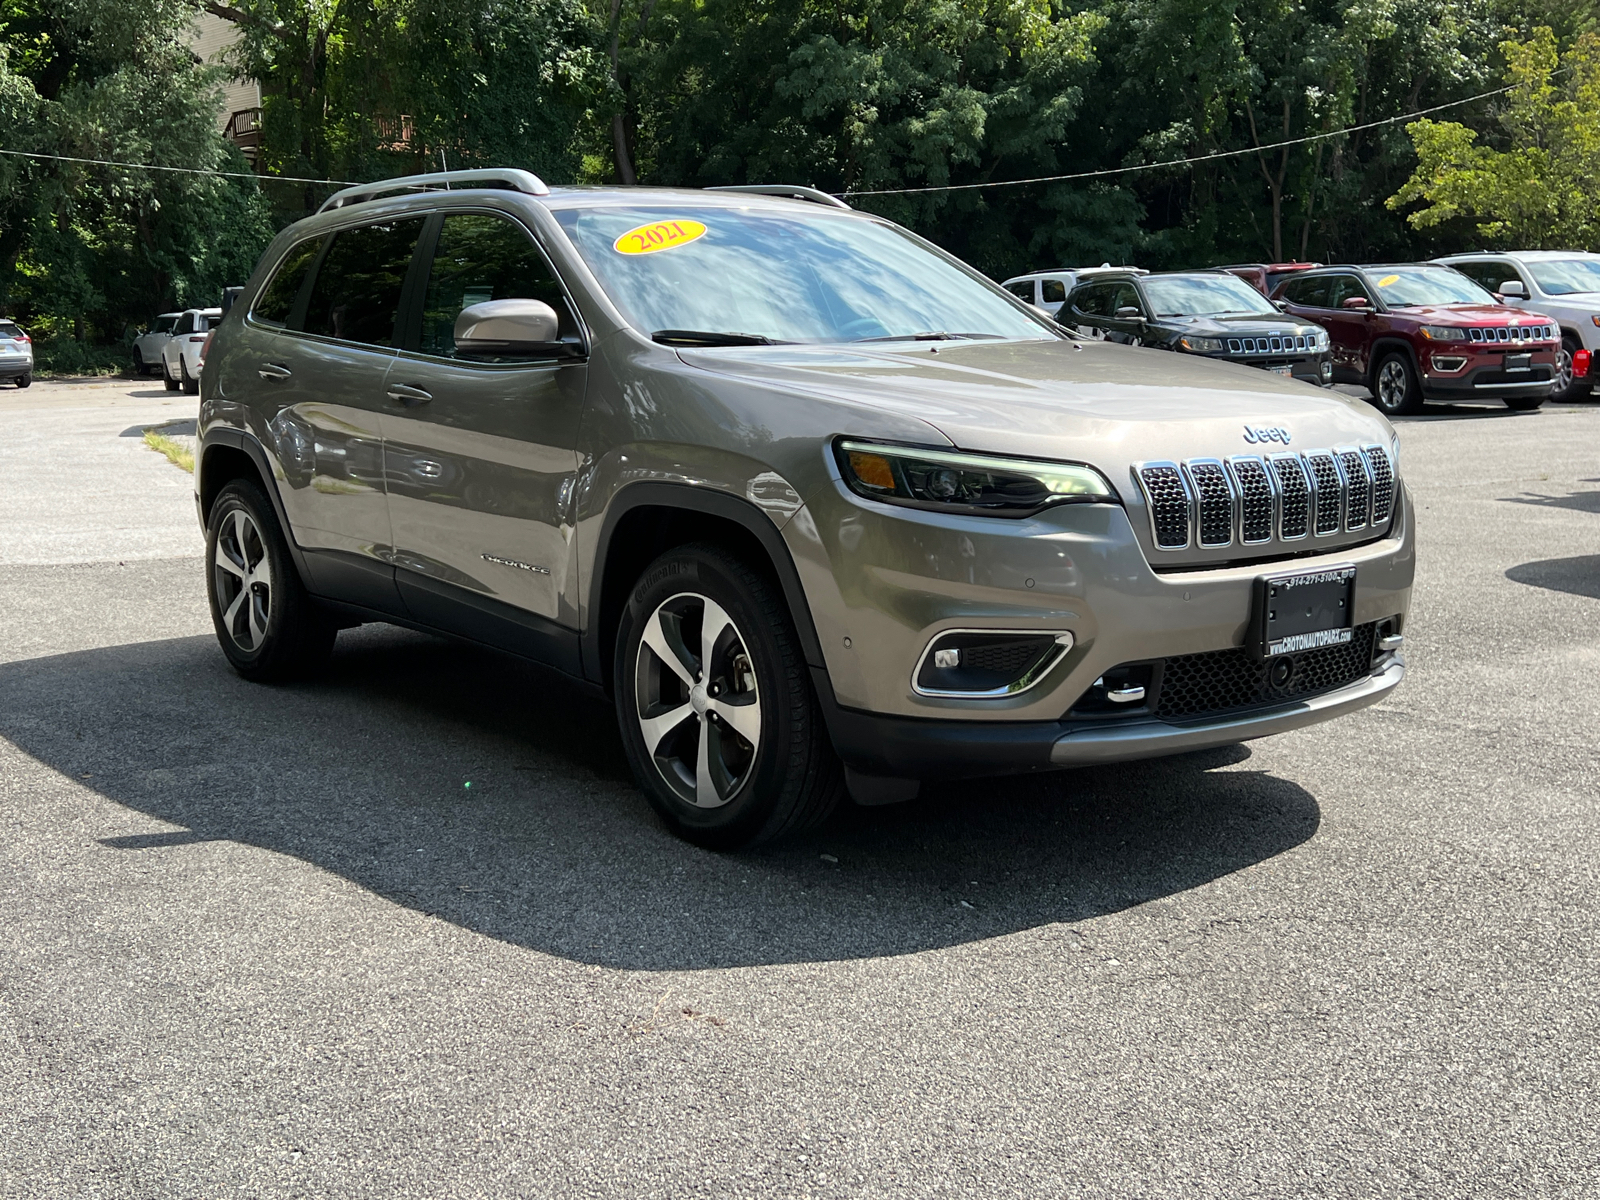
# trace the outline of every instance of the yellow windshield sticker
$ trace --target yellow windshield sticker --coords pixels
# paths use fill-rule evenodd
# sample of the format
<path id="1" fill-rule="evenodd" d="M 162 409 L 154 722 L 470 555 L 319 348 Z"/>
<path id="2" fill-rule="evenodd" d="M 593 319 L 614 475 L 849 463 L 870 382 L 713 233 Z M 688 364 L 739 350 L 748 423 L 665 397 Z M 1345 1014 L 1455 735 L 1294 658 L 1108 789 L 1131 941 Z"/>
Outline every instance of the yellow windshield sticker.
<path id="1" fill-rule="evenodd" d="M 1390 274 L 1377 281 L 1377 286 L 1381 288 L 1386 288 L 1398 282 L 1400 277 L 1396 274 Z"/>
<path id="2" fill-rule="evenodd" d="M 647 254 L 679 247 L 699 239 L 707 232 L 707 226 L 697 221 L 684 219 L 657 222 L 637 227 L 620 235 L 614 242 L 614 249 L 617 253 L 632 255 Z"/>

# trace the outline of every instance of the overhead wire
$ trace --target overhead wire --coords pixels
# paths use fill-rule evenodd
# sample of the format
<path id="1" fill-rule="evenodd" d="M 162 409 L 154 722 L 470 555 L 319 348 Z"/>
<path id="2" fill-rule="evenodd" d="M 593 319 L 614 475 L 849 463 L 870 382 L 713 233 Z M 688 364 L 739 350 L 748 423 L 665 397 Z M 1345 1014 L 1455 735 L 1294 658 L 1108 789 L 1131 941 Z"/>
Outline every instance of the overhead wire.
<path id="1" fill-rule="evenodd" d="M 1233 150 L 1213 152 L 1181 159 L 1167 160 L 1123 167 L 1022 179 L 908 188 L 852 189 L 832 194 L 842 199 L 861 196 L 926 194 L 1022 186 L 1034 184 L 1092 179 L 1196 164 L 1260 153 L 1333 138 L 1414 119 L 1510 92 L 1523 85 L 1514 84 L 1410 113 L 1302 137 Z"/>
<path id="2" fill-rule="evenodd" d="M 83 157 L 0 149 L 0 154 L 27 158 L 123 168 L 133 170 L 162 171 L 167 172 L 232 178 L 341 186 L 357 186 L 356 181 L 347 181 L 259 174 L 252 172 L 237 172 L 124 162 Z"/>

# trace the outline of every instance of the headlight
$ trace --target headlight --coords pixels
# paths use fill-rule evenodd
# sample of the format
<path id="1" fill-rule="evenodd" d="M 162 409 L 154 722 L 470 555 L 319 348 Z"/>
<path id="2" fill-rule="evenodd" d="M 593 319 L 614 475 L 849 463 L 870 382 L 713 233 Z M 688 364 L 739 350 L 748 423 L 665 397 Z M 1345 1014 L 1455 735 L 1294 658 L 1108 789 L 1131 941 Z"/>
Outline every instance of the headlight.
<path id="1" fill-rule="evenodd" d="M 1425 338 L 1438 341 L 1459 341 L 1466 340 L 1466 333 L 1464 329 L 1453 327 L 1447 327 L 1432 325 L 1422 325 L 1420 331 Z"/>
<path id="2" fill-rule="evenodd" d="M 1081 464 L 1045 462 L 843 440 L 834 446 L 843 477 L 854 492 L 871 499 L 937 510 L 1011 517 L 1024 517 L 1054 504 L 1080 502 L 1119 502 L 1109 482 L 1095 469 Z"/>
<path id="3" fill-rule="evenodd" d="M 1315 352 L 1327 352 L 1330 347 L 1330 335 L 1326 329 L 1318 328 L 1311 336 L 1311 343 Z"/>
<path id="4" fill-rule="evenodd" d="M 1185 350 L 1198 353 L 1220 353 L 1225 348 L 1221 340 L 1213 338 L 1189 336 L 1179 338 L 1179 345 Z"/>

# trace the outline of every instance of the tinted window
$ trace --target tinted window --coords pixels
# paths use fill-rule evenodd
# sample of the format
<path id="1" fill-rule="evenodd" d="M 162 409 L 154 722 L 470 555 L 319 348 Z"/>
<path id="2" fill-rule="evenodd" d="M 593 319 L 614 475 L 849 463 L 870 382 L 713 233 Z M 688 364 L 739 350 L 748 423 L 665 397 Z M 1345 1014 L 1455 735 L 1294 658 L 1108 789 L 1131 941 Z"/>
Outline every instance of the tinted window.
<path id="1" fill-rule="evenodd" d="M 1121 309 L 1125 307 L 1132 307 L 1143 313 L 1144 309 L 1138 291 L 1132 283 L 1122 283 L 1111 286 L 1111 296 L 1108 308 L 1109 313 L 1114 316 Z"/>
<path id="2" fill-rule="evenodd" d="M 1003 285 L 1013 294 L 1025 302 L 1032 303 L 1034 299 L 1034 285 L 1032 281 L 1020 281 Z"/>
<path id="3" fill-rule="evenodd" d="M 215 329 L 221 322 L 223 318 L 221 314 L 203 316 L 201 319 L 203 323 L 205 330 Z"/>
<path id="4" fill-rule="evenodd" d="M 13 338 L 21 337 L 21 331 L 19 327 L 13 323 L 8 321 L 0 321 L 0 337 Z"/>
<path id="5" fill-rule="evenodd" d="M 1109 315 L 1108 302 L 1113 289 L 1108 285 L 1088 285 L 1075 289 L 1072 293 L 1072 308 L 1086 315 Z"/>
<path id="6" fill-rule="evenodd" d="M 1341 308 L 1346 299 L 1359 296 L 1371 300 L 1365 287 L 1353 276 L 1344 275 L 1328 277 L 1328 292 L 1323 303 L 1324 307 Z"/>
<path id="7" fill-rule="evenodd" d="M 1043 303 L 1059 303 L 1064 301 L 1066 297 L 1066 287 L 1062 281 L 1055 279 L 1041 280 L 1041 291 Z"/>
<path id="8" fill-rule="evenodd" d="M 275 274 L 258 296 L 252 309 L 254 319 L 282 327 L 288 322 L 306 276 L 324 239 L 320 237 L 298 243 L 284 258 Z"/>
<path id="9" fill-rule="evenodd" d="M 152 332 L 160 334 L 167 334 L 171 333 L 177 320 L 176 316 L 169 315 L 158 317 L 154 322 L 151 327 Z"/>
<path id="10" fill-rule="evenodd" d="M 392 345 L 402 289 L 422 223 L 419 218 L 341 231 L 334 235 L 316 274 L 302 327 L 307 332 L 370 345 Z"/>
<path id="11" fill-rule="evenodd" d="M 487 301 L 516 298 L 541 300 L 550 305 L 561 318 L 560 334 L 565 337 L 576 332 L 576 325 L 561 287 L 543 257 L 527 233 L 507 219 L 481 214 L 458 214 L 445 217 L 433 259 L 424 301 L 419 349 L 428 354 L 454 356 L 454 324 L 462 309 Z"/>
<path id="12" fill-rule="evenodd" d="M 174 334 L 182 334 L 192 331 L 193 313 L 186 312 L 178 317 L 173 329 Z"/>
<path id="13" fill-rule="evenodd" d="M 1283 297 L 1288 303 L 1312 307 L 1329 307 L 1327 300 L 1329 281 L 1327 277 L 1291 279 L 1283 288 Z"/>

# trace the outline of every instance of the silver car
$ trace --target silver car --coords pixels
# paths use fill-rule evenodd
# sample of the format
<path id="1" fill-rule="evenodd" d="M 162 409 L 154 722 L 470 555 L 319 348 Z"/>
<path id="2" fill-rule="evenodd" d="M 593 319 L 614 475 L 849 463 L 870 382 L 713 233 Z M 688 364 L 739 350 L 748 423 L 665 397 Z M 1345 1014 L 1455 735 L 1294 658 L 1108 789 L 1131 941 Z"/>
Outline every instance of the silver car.
<path id="1" fill-rule="evenodd" d="M 523 171 L 427 175 L 349 189 L 276 239 L 215 336 L 203 367 L 196 485 L 212 611 L 222 651 L 244 677 L 270 681 L 314 668 L 345 626 L 383 620 L 503 649 L 544 663 L 614 702 L 630 762 L 643 792 L 673 830 L 706 846 L 747 846 L 816 824 L 845 793 L 863 805 L 910 800 L 925 780 L 985 776 L 1178 753 L 1287 731 L 1367 706 L 1395 688 L 1414 565 L 1413 524 L 1393 428 L 1364 403 L 1260 371 L 1073 337 L 951 256 L 895 225 L 806 189 L 550 188 Z"/>

